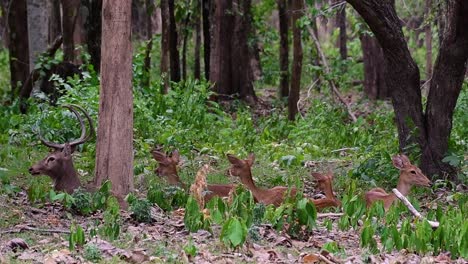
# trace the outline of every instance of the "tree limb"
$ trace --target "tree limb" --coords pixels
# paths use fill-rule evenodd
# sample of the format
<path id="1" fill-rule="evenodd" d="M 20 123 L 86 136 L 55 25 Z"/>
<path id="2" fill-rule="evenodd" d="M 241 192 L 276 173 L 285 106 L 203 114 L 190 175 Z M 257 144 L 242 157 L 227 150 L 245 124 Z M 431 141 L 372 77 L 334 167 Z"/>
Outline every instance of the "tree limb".
<path id="1" fill-rule="evenodd" d="M 428 220 L 419 213 L 408 200 L 405 196 L 403 196 L 396 188 L 392 189 L 392 190 L 397 197 L 406 205 L 409 210 L 415 217 L 426 220 L 431 226 L 431 227 L 435 228 L 439 227 L 439 222 L 436 222 Z"/>

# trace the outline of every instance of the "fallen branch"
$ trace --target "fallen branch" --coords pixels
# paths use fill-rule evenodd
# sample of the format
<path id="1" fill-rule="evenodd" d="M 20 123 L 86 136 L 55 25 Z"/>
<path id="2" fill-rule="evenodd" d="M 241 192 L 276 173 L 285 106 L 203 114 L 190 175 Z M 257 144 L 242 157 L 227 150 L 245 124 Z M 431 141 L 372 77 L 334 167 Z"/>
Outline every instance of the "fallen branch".
<path id="1" fill-rule="evenodd" d="M 325 74 L 329 75 L 331 72 L 327 59 L 324 54 L 321 48 L 321 46 L 315 33 L 310 26 L 307 26 L 308 31 L 312 38 L 320 58 L 324 67 Z M 337 96 L 339 100 L 345 107 L 349 115 L 353 122 L 356 122 L 357 120 L 349 105 L 344 99 L 338 90 L 338 89 L 334 81 L 330 78 L 326 78 L 329 83 L 333 93 Z M 307 11 L 306 14 L 309 19 L 309 20 L 313 20 L 313 18 Z M 305 2 L 304 5 L 306 6 Z"/>
<path id="2" fill-rule="evenodd" d="M 335 264 L 337 263 L 330 260 L 325 256 L 320 253 L 316 254 L 316 256 L 321 260 L 328 264 Z"/>
<path id="3" fill-rule="evenodd" d="M 1 231 L 0 230 L 0 234 L 21 233 L 19 232 L 26 231 L 31 231 L 43 233 L 59 233 L 70 234 L 70 232 L 69 230 L 51 229 L 45 229 L 37 228 L 26 226 L 20 226 L 20 227 L 16 229 L 12 229 Z"/>
<path id="4" fill-rule="evenodd" d="M 439 227 L 439 222 L 436 222 L 428 220 L 421 215 L 413 206 L 408 200 L 405 196 L 403 196 L 396 188 L 392 189 L 392 190 L 397 197 L 406 205 L 409 210 L 414 216 L 418 218 L 427 220 L 427 221 L 431 226 L 431 227 L 435 228 Z"/>
<path id="5" fill-rule="evenodd" d="M 317 216 L 317 218 L 321 218 L 336 217 L 340 217 L 344 215 L 344 213 L 318 213 Z"/>

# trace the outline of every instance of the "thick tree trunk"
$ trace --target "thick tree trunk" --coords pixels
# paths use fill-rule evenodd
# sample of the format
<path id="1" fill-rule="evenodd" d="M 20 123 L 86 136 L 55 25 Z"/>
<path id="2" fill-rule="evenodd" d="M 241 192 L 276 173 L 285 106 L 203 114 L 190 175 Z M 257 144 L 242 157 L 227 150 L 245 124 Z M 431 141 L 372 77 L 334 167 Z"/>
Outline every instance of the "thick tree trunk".
<path id="1" fill-rule="evenodd" d="M 204 59 L 205 79 L 210 81 L 210 72 L 211 66 L 210 68 L 211 54 L 211 35 L 210 20 L 210 16 L 212 5 L 212 4 L 211 0 L 201 0 L 202 2 L 202 11 L 203 33 L 203 39 Z"/>
<path id="2" fill-rule="evenodd" d="M 61 0 L 62 7 L 62 11 L 63 17 L 62 23 L 63 35 L 63 41 L 64 61 L 73 62 L 75 58 L 74 33 L 75 29 L 76 21 L 78 17 L 80 4 L 80 0 Z"/>
<path id="3" fill-rule="evenodd" d="M 49 16 L 48 12 L 50 9 L 48 0 L 27 0 L 28 29 L 29 39 L 29 53 L 30 71 L 33 71 L 35 67 L 35 63 L 38 56 L 47 49 L 48 44 L 48 40 L 49 32 L 48 34 Z"/>
<path id="4" fill-rule="evenodd" d="M 10 81 L 12 89 L 12 99 L 18 94 L 20 89 L 28 77 L 30 72 L 29 67 L 28 29 L 27 16 L 27 0 L 16 0 L 11 2 L 8 15 L 8 22 L 9 44 L 8 48 L 9 52 L 11 80 Z"/>
<path id="5" fill-rule="evenodd" d="M 210 16 L 212 20 L 212 35 L 210 53 L 210 81 L 214 83 L 214 91 L 222 98 L 227 95 L 230 99 L 234 94 L 249 102 L 255 102 L 257 99 L 253 87 L 253 76 L 250 63 L 250 60 L 253 55 L 252 47 L 248 46 L 248 37 L 252 34 L 251 27 L 250 0 L 245 0 L 231 1 L 224 0 L 213 3 L 213 14 Z"/>
<path id="6" fill-rule="evenodd" d="M 180 68 L 180 61 L 178 47 L 178 36 L 175 19 L 174 14 L 174 1 L 168 0 L 169 12 L 169 51 L 170 57 L 169 61 L 170 63 L 170 71 L 171 81 L 179 82 L 181 77 Z"/>
<path id="7" fill-rule="evenodd" d="M 297 103 L 299 99 L 300 93 L 301 76 L 302 68 L 302 62 L 303 56 L 301 34 L 301 29 L 298 27 L 296 22 L 302 17 L 303 0 L 293 0 L 292 5 L 292 20 L 293 42 L 293 58 L 292 67 L 291 86 L 289 95 L 288 100 L 288 116 L 289 120 L 294 121 L 298 111 Z"/>
<path id="8" fill-rule="evenodd" d="M 196 79 L 200 79 L 201 77 L 201 66 L 200 59 L 201 39 L 201 17 L 200 15 L 196 15 L 195 20 L 195 38 L 194 59 L 194 78 Z M 201 0 L 196 0 L 197 2 L 197 7 L 199 10 L 195 12 L 197 14 L 202 11 L 201 6 Z"/>
<path id="9" fill-rule="evenodd" d="M 396 13 L 393 0 L 347 0 L 365 20 L 379 42 L 383 50 L 386 68 L 385 74 L 386 84 L 391 93 L 392 101 L 395 113 L 401 151 L 407 151 L 407 147 L 414 143 L 418 143 L 424 150 L 427 140 L 424 128 L 421 99 L 420 80 L 419 69 L 411 56 L 401 28 L 401 22 Z"/>
<path id="10" fill-rule="evenodd" d="M 459 0 L 455 1 L 447 1 L 447 7 L 443 15 L 445 22 L 444 34 L 435 65 L 430 87 L 426 108 L 425 122 L 428 136 L 428 143 L 427 147 L 431 150 L 424 150 L 421 159 L 422 170 L 432 175 L 438 174 L 438 177 L 444 177 L 448 175 L 455 176 L 455 171 L 450 165 L 442 162 L 442 160 L 447 153 L 448 147 L 448 142 L 452 127 L 452 121 L 454 109 L 461 89 L 467 66 L 468 54 L 468 2 L 464 0 Z"/>
<path id="11" fill-rule="evenodd" d="M 289 94 L 289 53 L 288 30 L 288 18 L 287 5 L 286 0 L 277 0 L 279 20 L 280 44 L 279 58 L 280 62 L 280 82 L 279 93 L 280 97 L 287 97 Z"/>
<path id="12" fill-rule="evenodd" d="M 94 71 L 95 69 L 98 73 L 100 71 L 101 55 L 101 35 L 102 15 L 101 17 L 102 9 L 102 0 L 82 0 L 82 4 L 87 8 L 88 12 L 87 18 L 85 22 L 85 28 L 87 33 L 86 38 L 87 48 L 91 58 L 91 63 L 94 67 Z"/>
<path id="13" fill-rule="evenodd" d="M 346 3 L 341 7 L 338 9 L 336 16 L 336 23 L 339 28 L 339 41 L 338 39 L 341 60 L 342 59 L 343 60 L 347 59 L 347 44 L 346 23 Z"/>
<path id="14" fill-rule="evenodd" d="M 102 49 L 101 78 L 99 117 L 96 153 L 96 162 L 95 185 L 100 186 L 104 180 L 109 179 L 112 183 L 112 192 L 122 203 L 123 197 L 133 190 L 133 106 L 132 83 L 132 56 L 131 33 L 131 2 L 126 0 L 103 0 L 103 6 Z"/>
<path id="15" fill-rule="evenodd" d="M 363 54 L 364 74 L 364 92 L 369 98 L 374 99 L 385 99 L 390 97 L 390 92 L 386 84 L 385 77 L 385 70 L 384 55 L 381 47 L 379 43 L 376 38 L 367 34 L 362 34 L 360 37 L 362 50 Z"/>
<path id="16" fill-rule="evenodd" d="M 169 88 L 169 30 L 169 11 L 168 0 L 161 0 L 161 16 L 162 20 L 161 27 L 162 31 L 161 36 L 161 51 L 160 70 L 164 85 L 163 88 L 162 93 L 167 93 Z"/>

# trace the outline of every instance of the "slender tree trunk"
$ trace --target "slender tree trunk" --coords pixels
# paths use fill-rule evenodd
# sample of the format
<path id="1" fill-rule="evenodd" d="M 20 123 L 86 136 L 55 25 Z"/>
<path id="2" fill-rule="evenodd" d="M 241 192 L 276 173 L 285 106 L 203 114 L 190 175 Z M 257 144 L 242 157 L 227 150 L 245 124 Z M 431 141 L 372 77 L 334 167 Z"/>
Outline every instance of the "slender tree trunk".
<path id="1" fill-rule="evenodd" d="M 60 0 L 51 0 L 51 16 L 49 20 L 49 43 L 50 43 L 54 40 L 60 35 L 62 34 L 62 26 L 61 11 Z"/>
<path id="2" fill-rule="evenodd" d="M 200 53 L 201 45 L 201 17 L 198 13 L 202 11 L 201 6 L 201 0 L 196 0 L 197 2 L 197 8 L 200 9 L 196 11 L 195 24 L 195 40 L 194 61 L 194 78 L 196 79 L 200 79 L 201 77 Z"/>
<path id="3" fill-rule="evenodd" d="M 280 97 L 288 97 L 289 93 L 289 53 L 288 30 L 288 18 L 287 5 L 286 0 L 277 0 L 278 8 L 279 21 L 280 41 L 280 86 L 279 91 Z"/>
<path id="4" fill-rule="evenodd" d="M 63 38 L 64 61 L 73 62 L 75 57 L 74 44 L 74 33 L 76 21 L 79 12 L 80 0 L 62 0 L 61 2 L 62 6 L 63 20 L 62 19 Z"/>
<path id="5" fill-rule="evenodd" d="M 28 0 L 27 3 L 28 26 L 29 42 L 29 53 L 30 71 L 34 70 L 37 57 L 43 52 L 47 49 L 48 43 L 48 35 L 49 16 L 48 12 L 49 10 L 48 6 L 49 2 L 48 0 Z"/>
<path id="6" fill-rule="evenodd" d="M 385 99 L 390 97 L 390 92 L 386 84 L 385 77 L 385 70 L 384 55 L 381 47 L 379 43 L 376 38 L 367 34 L 362 34 L 360 37 L 363 54 L 364 74 L 364 92 L 369 98 L 374 99 Z"/>
<path id="7" fill-rule="evenodd" d="M 190 21 L 190 12 L 185 19 L 181 32 L 183 33 L 182 50 L 182 79 L 185 80 L 186 80 L 187 76 L 187 63 L 186 59 L 187 53 L 187 42 L 189 35 L 189 31 L 188 29 Z"/>
<path id="8" fill-rule="evenodd" d="M 336 21 L 337 25 L 339 28 L 339 44 L 340 56 L 342 60 L 348 59 L 347 58 L 347 44 L 346 23 L 346 3 L 344 3 L 344 4 L 337 12 L 336 17 Z"/>
<path id="9" fill-rule="evenodd" d="M 161 36 L 161 53 L 160 70 L 164 85 L 162 92 L 164 94 L 168 92 L 169 84 L 169 27 L 169 11 L 168 0 L 161 0 L 161 14 L 162 20 L 161 27 L 162 31 Z"/>
<path id="10" fill-rule="evenodd" d="M 85 28 L 87 33 L 86 38 L 87 48 L 91 58 L 91 63 L 94 67 L 94 71 L 95 69 L 98 73 L 100 71 L 101 55 L 101 35 L 102 15 L 101 17 L 102 9 L 102 0 L 82 0 L 82 4 L 87 8 L 88 12 L 87 18 L 85 22 Z"/>
<path id="11" fill-rule="evenodd" d="M 11 80 L 10 81 L 12 89 L 12 99 L 18 94 L 20 89 L 25 82 L 29 75 L 29 44 L 28 39 L 27 6 L 27 0 L 15 0 L 10 3 L 10 6 L 8 16 L 8 22 L 9 44 L 8 48 L 9 52 Z"/>
<path id="12" fill-rule="evenodd" d="M 169 12 L 169 51 L 170 57 L 169 55 L 171 81 L 179 82 L 181 77 L 180 70 L 180 61 L 178 47 L 178 37 L 175 19 L 174 14 L 174 1 L 168 0 Z"/>
<path id="13" fill-rule="evenodd" d="M 292 11 L 292 19 L 293 41 L 293 56 L 292 69 L 291 86 L 289 95 L 288 100 L 288 116 L 289 120 L 294 121 L 298 111 L 297 103 L 299 99 L 300 93 L 301 76 L 303 55 L 301 37 L 301 29 L 297 27 L 296 22 L 302 17 L 303 1 L 301 0 L 293 0 L 291 11 Z"/>
<path id="14" fill-rule="evenodd" d="M 132 83 L 132 56 L 131 33 L 131 2 L 126 0 L 103 0 L 102 48 L 101 79 L 99 118 L 96 152 L 96 164 L 95 183 L 98 187 L 106 178 L 112 182 L 112 191 L 122 204 L 124 196 L 133 190 L 133 106 Z"/>
<path id="15" fill-rule="evenodd" d="M 428 23 L 425 28 L 425 35 L 426 55 L 426 80 L 430 80 L 432 76 L 432 34 L 431 27 L 432 29 L 431 23 L 428 22 Z M 425 3 L 425 15 L 427 19 L 430 15 L 431 10 L 432 0 L 426 0 Z"/>
<path id="16" fill-rule="evenodd" d="M 204 56 L 205 78 L 206 80 L 210 80 L 210 71 L 211 69 L 210 65 L 211 57 L 211 37 L 210 20 L 210 16 L 212 5 L 211 7 L 212 4 L 211 0 L 201 0 L 202 2 L 202 10 L 203 32 L 203 40 Z"/>
<path id="17" fill-rule="evenodd" d="M 153 37 L 152 24 L 152 15 L 154 11 L 154 4 L 152 0 L 145 0 L 146 14 L 146 34 L 148 43 L 147 44 L 145 53 L 144 68 L 145 76 L 142 81 L 142 86 L 144 87 L 148 87 L 150 86 L 150 82 L 151 60 L 151 53 L 153 44 L 152 35 Z"/>
<path id="18" fill-rule="evenodd" d="M 468 2 L 463 0 L 447 1 L 447 5 L 442 14 L 445 21 L 444 35 L 440 46 L 438 55 L 435 63 L 433 75 L 430 85 L 429 95 L 426 106 L 425 122 L 427 130 L 428 140 L 427 147 L 431 150 L 423 150 L 423 154 L 421 158 L 421 163 L 422 169 L 431 175 L 437 174 L 440 178 L 449 175 L 454 179 L 456 174 L 454 168 L 441 161 L 447 153 L 449 139 L 452 127 L 453 114 L 467 68 L 468 56 Z"/>

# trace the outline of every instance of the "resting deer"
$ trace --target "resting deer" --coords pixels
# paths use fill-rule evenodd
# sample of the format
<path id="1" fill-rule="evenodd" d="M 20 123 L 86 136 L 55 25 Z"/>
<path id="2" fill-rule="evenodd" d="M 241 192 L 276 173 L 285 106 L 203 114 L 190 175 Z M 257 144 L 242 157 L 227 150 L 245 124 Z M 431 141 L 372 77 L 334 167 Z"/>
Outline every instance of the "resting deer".
<path id="1" fill-rule="evenodd" d="M 295 196 L 297 191 L 296 188 L 290 188 L 282 186 L 277 186 L 270 189 L 263 189 L 256 186 L 252 178 L 251 167 L 253 165 L 255 158 L 253 154 L 249 155 L 248 159 L 243 160 L 229 154 L 227 156 L 231 164 L 231 166 L 228 171 L 229 175 L 239 177 L 242 183 L 250 190 L 257 201 L 266 205 L 272 204 L 278 206 L 283 203 L 288 194 L 288 190 L 290 189 L 289 196 L 291 197 Z M 312 200 L 318 210 L 327 207 L 338 206 L 342 203 L 334 196 L 332 188 L 332 173 L 325 175 L 318 173 L 313 173 L 312 175 L 318 182 L 320 188 L 326 193 L 326 198 Z"/>
<path id="2" fill-rule="evenodd" d="M 48 176 L 52 179 L 55 191 L 65 191 L 68 193 L 72 193 L 76 188 L 80 187 L 80 181 L 76 170 L 74 166 L 71 154 L 74 152 L 77 146 L 89 140 L 94 134 L 94 130 L 91 118 L 85 110 L 79 106 L 75 105 L 66 105 L 65 107 L 75 114 L 79 121 L 81 129 L 81 135 L 79 139 L 62 144 L 50 142 L 45 140 L 39 131 L 38 135 L 43 144 L 55 150 L 50 153 L 42 160 L 33 165 L 29 170 L 30 174 L 34 176 L 42 174 Z M 83 120 L 81 116 L 76 109 L 78 109 L 85 115 L 90 127 L 90 133 L 87 133 Z"/>
<path id="3" fill-rule="evenodd" d="M 178 175 L 177 166 L 180 161 L 180 156 L 178 151 L 173 151 L 169 157 L 164 153 L 153 149 L 152 154 L 154 158 L 160 165 L 155 169 L 155 173 L 159 176 L 166 178 L 169 184 L 181 186 L 182 188 L 186 189 L 186 185 L 181 181 Z M 228 197 L 230 192 L 234 185 L 220 184 L 207 184 L 207 191 L 205 195 L 205 202 L 216 196 L 223 197 Z"/>
<path id="4" fill-rule="evenodd" d="M 392 159 L 393 164 L 396 168 L 400 170 L 400 174 L 398 183 L 397 188 L 404 196 L 408 195 L 412 186 L 419 186 L 426 187 L 430 186 L 431 182 L 422 172 L 417 166 L 411 164 L 407 156 L 403 154 L 399 155 L 395 155 Z M 389 209 L 392 204 L 397 198 L 393 193 L 389 194 L 381 188 L 375 188 L 368 191 L 365 195 L 366 203 L 368 207 L 372 205 L 375 201 L 382 200 L 386 211 Z"/>

